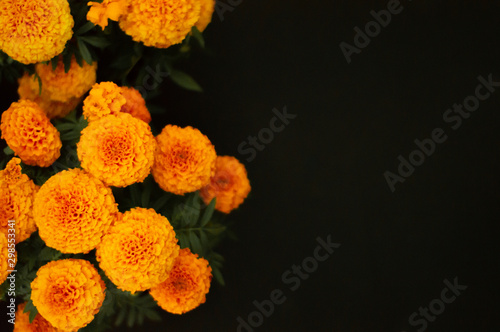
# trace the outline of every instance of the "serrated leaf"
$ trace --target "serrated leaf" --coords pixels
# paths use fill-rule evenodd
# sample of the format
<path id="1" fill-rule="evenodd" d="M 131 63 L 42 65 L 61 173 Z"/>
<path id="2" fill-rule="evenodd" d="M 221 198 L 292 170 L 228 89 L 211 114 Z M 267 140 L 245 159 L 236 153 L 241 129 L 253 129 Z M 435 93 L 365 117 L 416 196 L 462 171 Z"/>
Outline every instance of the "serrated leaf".
<path id="1" fill-rule="evenodd" d="M 195 25 L 192 28 L 192 32 L 193 36 L 198 42 L 202 48 L 205 48 L 205 43 L 204 38 L 202 34 Z"/>
<path id="2" fill-rule="evenodd" d="M 60 139 L 63 141 L 69 141 L 74 140 L 80 137 L 80 132 L 76 131 L 71 131 L 64 133 L 60 135 Z"/>
<path id="3" fill-rule="evenodd" d="M 72 52 L 68 51 L 70 50 L 68 48 L 65 53 L 63 55 L 63 61 L 65 73 L 68 73 L 71 67 Z"/>
<path id="4" fill-rule="evenodd" d="M 13 155 L 14 153 L 14 151 L 8 146 L 6 147 L 5 147 L 3 151 L 5 155 L 10 156 L 8 155 Z"/>
<path id="5" fill-rule="evenodd" d="M 29 322 L 32 323 L 38 313 L 37 308 L 34 306 L 32 301 L 30 297 L 26 304 L 23 312 L 25 313 L 29 312 Z"/>
<path id="6" fill-rule="evenodd" d="M 171 194 L 165 193 L 163 193 L 161 197 L 158 198 L 152 206 L 153 209 L 158 212 L 159 211 L 163 208 L 169 199 L 171 198 Z"/>
<path id="7" fill-rule="evenodd" d="M 200 226 L 203 227 L 209 222 L 213 214 L 215 208 L 216 202 L 216 198 L 214 197 L 206 208 L 200 221 Z"/>
<path id="8" fill-rule="evenodd" d="M 106 39 L 101 37 L 91 36 L 88 36 L 84 37 L 80 37 L 78 38 L 89 44 L 96 47 L 100 48 L 104 48 L 112 44 Z"/>
<path id="9" fill-rule="evenodd" d="M 181 71 L 175 70 L 171 70 L 170 73 L 170 77 L 174 83 L 188 90 L 199 92 L 202 92 L 203 90 L 199 84 L 189 75 Z"/>
<path id="10" fill-rule="evenodd" d="M 136 315 L 136 309 L 135 311 L 132 307 L 130 311 L 129 309 L 129 312 L 127 316 L 127 325 L 130 329 L 131 328 L 134 326 Z"/>
<path id="11" fill-rule="evenodd" d="M 56 129 L 61 132 L 71 130 L 75 128 L 75 124 L 73 123 L 62 122 L 55 125 Z"/>
<path id="12" fill-rule="evenodd" d="M 59 56 L 57 56 L 51 59 L 52 69 L 54 71 L 55 71 L 58 65 L 59 61 Z"/>
<path id="13" fill-rule="evenodd" d="M 126 308 L 124 307 L 122 307 L 115 321 L 114 325 L 116 326 L 120 326 L 123 322 L 126 316 L 127 312 Z"/>
<path id="14" fill-rule="evenodd" d="M 144 314 L 145 314 L 147 318 L 153 321 L 161 321 L 161 317 L 156 311 L 151 309 L 152 310 L 144 310 Z"/>
<path id="15" fill-rule="evenodd" d="M 225 286 L 225 282 L 222 274 L 219 268 L 212 268 L 212 273 L 215 279 L 221 286 Z"/>
<path id="16" fill-rule="evenodd" d="M 189 238 L 191 246 L 190 246 L 193 252 L 198 254 L 201 255 L 202 255 L 203 251 L 200 241 L 200 240 L 196 234 L 195 232 L 191 231 L 189 233 Z"/>
<path id="17" fill-rule="evenodd" d="M 94 23 L 93 23 L 89 21 L 80 27 L 75 33 L 75 35 L 80 35 L 84 34 L 89 31 L 95 27 Z"/>
<path id="18" fill-rule="evenodd" d="M 92 57 L 89 50 L 86 45 L 82 40 L 83 37 L 78 37 L 77 40 L 78 47 L 81 55 L 85 62 L 87 62 L 90 66 L 92 63 Z"/>
<path id="19" fill-rule="evenodd" d="M 141 206 L 145 208 L 148 207 L 151 191 L 151 189 L 147 187 L 144 187 L 141 196 Z"/>

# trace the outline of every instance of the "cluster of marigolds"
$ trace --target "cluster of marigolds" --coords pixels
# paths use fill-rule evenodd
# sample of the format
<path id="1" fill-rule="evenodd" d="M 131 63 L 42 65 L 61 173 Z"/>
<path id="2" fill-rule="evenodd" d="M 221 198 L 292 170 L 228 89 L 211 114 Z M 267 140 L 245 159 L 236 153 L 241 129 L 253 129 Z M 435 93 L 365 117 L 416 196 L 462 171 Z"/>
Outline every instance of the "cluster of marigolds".
<path id="1" fill-rule="evenodd" d="M 162 308 L 171 313 L 182 314 L 204 303 L 212 277 L 209 262 L 187 249 L 180 249 L 174 229 L 166 218 L 152 209 L 134 208 L 124 213 L 119 212 L 110 187 L 124 187 L 143 181 L 150 173 L 163 190 L 178 195 L 198 191 L 206 204 L 216 197 L 216 209 L 226 214 L 239 206 L 248 195 L 250 187 L 245 168 L 235 157 L 218 156 L 209 139 L 195 128 L 168 125 L 154 138 L 149 125 L 151 116 L 140 93 L 133 88 L 121 87 L 111 82 L 96 83 L 97 64 L 79 66 L 74 58 L 67 73 L 61 59 L 56 69 L 44 62 L 61 53 L 67 40 L 72 36 L 73 21 L 67 0 L 2 0 L 0 4 L 0 49 L 19 62 L 36 63 L 35 70 L 42 84 L 28 74 L 19 79 L 19 100 L 3 112 L 1 119 L 1 136 L 16 155 L 0 173 L 0 283 L 7 279 L 7 220 L 15 220 L 16 243 L 26 240 L 36 230 L 47 246 L 70 254 L 87 253 L 95 249 L 99 266 L 119 289 L 133 293 L 147 290 Z M 105 285 L 94 265 L 83 259 L 62 259 L 42 265 L 31 285 L 31 299 L 39 313 L 31 324 L 22 304 L 18 306 L 15 331 L 76 331 L 91 322 L 103 303 L 106 293 Z M 122 30 L 147 46 L 166 47 L 181 42 L 194 24 L 202 31 L 210 21 L 215 0 L 105 0 L 101 3 L 89 3 L 88 19 L 104 29 L 109 19 L 118 21 Z M 64 117 L 83 101 L 83 114 L 89 125 L 82 130 L 76 151 L 82 167 L 62 171 L 54 175 L 39 188 L 21 169 L 21 162 L 30 166 L 49 167 L 59 158 L 62 145 L 59 132 L 50 120 Z"/>

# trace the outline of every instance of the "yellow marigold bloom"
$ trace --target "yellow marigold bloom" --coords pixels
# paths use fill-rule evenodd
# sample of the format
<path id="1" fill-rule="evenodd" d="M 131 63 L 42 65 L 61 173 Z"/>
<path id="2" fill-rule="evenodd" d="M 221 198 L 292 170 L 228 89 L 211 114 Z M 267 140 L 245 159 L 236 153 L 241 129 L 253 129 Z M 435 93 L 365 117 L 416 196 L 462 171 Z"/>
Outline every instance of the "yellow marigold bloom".
<path id="1" fill-rule="evenodd" d="M 134 88 L 130 87 L 122 87 L 122 95 L 126 98 L 126 103 L 121 107 L 121 112 L 128 113 L 137 118 L 142 120 L 147 123 L 151 122 L 151 117 L 150 113 L 147 108 L 145 101 L 139 91 Z"/>
<path id="2" fill-rule="evenodd" d="M 99 120 L 92 122 L 82 131 L 80 140 L 77 146 L 77 154 L 83 168 L 96 177 L 100 179 L 109 186 L 124 187 L 137 182 L 142 182 L 149 174 L 154 161 L 154 153 L 156 149 L 156 142 L 148 124 L 125 113 L 121 113 L 114 115 L 106 116 Z"/>
<path id="3" fill-rule="evenodd" d="M 179 249 L 173 228 L 166 217 L 160 215 L 152 209 L 136 208 L 124 213 L 121 221 L 117 222 L 104 237 L 102 243 L 97 247 L 96 256 L 101 268 L 115 285 L 122 290 L 133 292 L 143 291 L 157 285 L 165 280 L 173 266 L 175 259 L 178 255 Z"/>
<path id="4" fill-rule="evenodd" d="M 36 231 L 36 225 L 33 216 L 33 204 L 35 195 L 39 188 L 34 183 L 27 175 L 21 173 L 20 158 L 14 158 L 9 161 L 4 171 L 0 171 L 0 233 L 7 235 L 9 227 L 8 220 L 15 220 L 15 239 L 16 243 L 21 242 L 30 237 L 31 234 Z"/>
<path id="5" fill-rule="evenodd" d="M 62 57 L 60 57 L 58 64 L 55 70 L 52 70 L 52 63 L 44 64 L 40 63 L 36 65 L 35 69 L 41 80 L 42 86 L 42 92 L 47 93 L 47 97 L 52 101 L 67 102 L 74 98 L 80 98 L 95 84 L 96 80 L 97 61 L 90 65 L 84 62 L 82 68 L 77 62 L 75 56 L 72 56 L 71 65 L 69 70 L 66 74 Z M 32 81 L 38 85 L 37 79 Z"/>
<path id="6" fill-rule="evenodd" d="M 9 242 L 6 235 L 0 232 L 0 284 L 2 284 L 7 278 L 9 274 L 8 270 L 14 270 L 15 266 L 17 262 L 17 252 L 15 251 L 15 247 L 9 248 L 9 244 L 13 245 L 13 242 Z M 10 266 L 14 263 L 14 267 Z M 10 253 L 9 251 L 10 248 Z"/>
<path id="7" fill-rule="evenodd" d="M 214 10 L 216 1 L 214 0 L 200 0 L 201 5 L 200 16 L 199 20 L 197 21 L 195 25 L 198 29 L 201 32 L 205 30 L 208 25 L 211 21 Z"/>
<path id="8" fill-rule="evenodd" d="M 175 44 L 181 43 L 185 37 L 200 18 L 200 0 L 129 0 L 129 4 L 128 13 L 122 16 L 119 21 L 120 27 L 124 32 L 132 37 L 134 41 L 141 42 L 148 46 L 160 48 L 166 48 Z"/>
<path id="9" fill-rule="evenodd" d="M 162 283 L 155 287 L 151 288 L 150 293 L 152 296 L 163 309 L 174 314 L 183 314 L 199 306 L 200 304 L 205 303 L 206 295 L 209 291 L 210 283 L 212 279 L 211 268 L 208 264 L 208 261 L 202 258 L 198 258 L 198 254 L 194 254 L 187 248 L 180 250 L 179 255 L 176 259 L 173 268 L 170 272 L 169 277 Z"/>
<path id="10" fill-rule="evenodd" d="M 83 98 L 72 98 L 66 102 L 52 101 L 44 89 L 40 95 L 39 82 L 34 77 L 34 75 L 31 76 L 26 73 L 18 80 L 19 85 L 18 89 L 18 93 L 21 99 L 27 99 L 36 102 L 45 113 L 49 119 L 66 117 L 65 116 L 75 109 L 82 99 Z"/>
<path id="11" fill-rule="evenodd" d="M 48 246 L 56 249 L 64 253 L 87 253 L 98 245 L 108 230 L 118 210 L 111 189 L 104 185 L 101 181 L 79 169 L 62 171 L 54 175 L 44 183 L 35 197 L 34 208 L 35 221 L 39 229 L 39 234 Z"/>
<path id="12" fill-rule="evenodd" d="M 16 318 L 14 326 L 14 332 L 63 332 L 63 330 L 58 329 L 54 327 L 45 319 L 39 314 L 36 315 L 31 324 L 29 321 L 29 313 L 24 313 L 24 309 L 27 303 L 23 303 L 18 306 L 16 314 Z"/>
<path id="13" fill-rule="evenodd" d="M 110 19 L 117 22 L 121 15 L 127 12 L 128 2 L 127 0 L 105 0 L 101 3 L 95 2 L 88 2 L 88 5 L 91 6 L 87 15 L 87 19 L 96 25 L 99 25 L 103 30 L 108 24 L 108 19 Z"/>
<path id="14" fill-rule="evenodd" d="M 236 158 L 229 156 L 218 156 L 216 162 L 216 169 L 215 174 L 207 186 L 200 190 L 200 195 L 206 204 L 209 204 L 212 199 L 216 196 L 216 204 L 215 209 L 225 213 L 228 213 L 239 206 L 249 194 L 251 187 L 247 176 L 247 172 L 244 165 L 239 162 Z"/>
<path id="15" fill-rule="evenodd" d="M 83 112 L 84 117 L 90 122 L 94 121 L 106 116 L 119 113 L 126 102 L 126 98 L 122 95 L 122 89 L 113 82 L 103 82 L 94 84 L 88 96 L 84 101 Z"/>
<path id="16" fill-rule="evenodd" d="M 52 326 L 65 331 L 75 331 L 88 325 L 93 319 L 101 307 L 105 297 L 105 285 L 98 273 L 97 269 L 88 261 L 79 259 L 64 259 L 62 260 L 52 261 L 43 266 L 37 271 L 37 275 L 31 284 L 31 299 L 38 311 Z"/>
<path id="17" fill-rule="evenodd" d="M 10 148 L 18 155 L 25 164 L 34 166 L 47 167 L 51 165 L 60 155 L 60 150 L 62 146 L 59 133 L 56 128 L 52 125 L 44 112 L 35 102 L 28 100 L 22 100 L 15 102 L 2 114 L 0 129 L 2 132 L 2 138 L 5 139 Z"/>
<path id="18" fill-rule="evenodd" d="M 72 37 L 74 21 L 70 13 L 70 8 L 67 0 L 1 0 L 0 5 L 0 48 L 11 57 L 15 60 L 25 64 L 47 61 L 59 54 L 64 50 L 66 42 Z"/>
<path id="19" fill-rule="evenodd" d="M 209 139 L 198 130 L 189 126 L 184 129 L 174 125 L 167 125 L 157 137 L 158 147 L 155 157 L 155 162 L 152 169 L 152 173 L 155 180 L 163 190 L 180 195 L 200 189 L 209 183 L 211 177 L 215 171 L 215 161 L 217 156 L 214 148 Z"/>

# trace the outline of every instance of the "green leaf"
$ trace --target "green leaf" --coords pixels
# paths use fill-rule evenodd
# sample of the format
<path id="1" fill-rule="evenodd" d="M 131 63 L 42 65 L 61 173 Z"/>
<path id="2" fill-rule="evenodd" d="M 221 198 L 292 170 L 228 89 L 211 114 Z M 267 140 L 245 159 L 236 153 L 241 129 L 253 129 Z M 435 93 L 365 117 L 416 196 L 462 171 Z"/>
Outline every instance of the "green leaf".
<path id="1" fill-rule="evenodd" d="M 119 314 L 118 315 L 115 321 L 114 325 L 117 326 L 121 325 L 126 317 L 127 311 L 125 307 L 122 307 Z"/>
<path id="2" fill-rule="evenodd" d="M 153 209 L 158 212 L 159 211 L 164 207 L 167 201 L 171 198 L 171 194 L 167 193 L 163 193 L 162 196 L 159 197 L 152 206 Z"/>
<path id="3" fill-rule="evenodd" d="M 189 233 L 189 238 L 191 245 L 191 250 L 195 253 L 202 255 L 203 251 L 200 241 L 198 237 L 195 232 L 191 231 Z"/>
<path id="4" fill-rule="evenodd" d="M 60 135 L 60 139 L 63 141 L 71 141 L 76 139 L 80 137 L 80 132 L 78 131 L 71 131 L 64 133 Z"/>
<path id="5" fill-rule="evenodd" d="M 27 302 L 23 312 L 25 313 L 29 312 L 29 322 L 32 323 L 38 313 L 37 308 L 34 306 L 32 301 L 31 298 Z"/>
<path id="6" fill-rule="evenodd" d="M 192 30 L 192 34 L 193 36 L 198 42 L 202 48 L 205 48 L 205 43 L 204 38 L 202 34 L 195 25 L 194 27 L 193 25 Z"/>
<path id="7" fill-rule="evenodd" d="M 72 130 L 75 128 L 75 124 L 74 123 L 62 122 L 61 123 L 57 123 L 55 126 L 57 130 L 61 132 L 65 131 Z"/>
<path id="8" fill-rule="evenodd" d="M 203 90 L 199 84 L 189 75 L 181 71 L 176 70 L 172 70 L 171 72 L 170 70 L 170 77 L 174 83 L 188 90 L 199 92 L 202 92 Z"/>
<path id="9" fill-rule="evenodd" d="M 85 37 L 79 37 L 79 39 L 93 46 L 100 48 L 104 48 L 112 44 L 106 39 L 101 37 L 91 36 L 87 36 Z"/>
<path id="10" fill-rule="evenodd" d="M 131 328 L 134 326 L 136 315 L 136 309 L 135 311 L 132 307 L 128 314 L 127 321 L 127 325 L 130 329 Z"/>
<path id="11" fill-rule="evenodd" d="M 225 286 L 225 282 L 222 274 L 219 268 L 215 267 L 212 267 L 212 273 L 215 279 L 221 286 Z"/>
<path id="12" fill-rule="evenodd" d="M 215 208 L 216 202 L 216 198 L 214 197 L 209 204 L 205 210 L 203 215 L 200 221 L 200 226 L 203 227 L 209 222 L 213 214 Z"/>
<path id="13" fill-rule="evenodd" d="M 13 155 L 14 153 L 14 151 L 8 146 L 6 147 L 5 147 L 3 151 L 5 155 L 10 156 L 8 155 Z"/>
<path id="14" fill-rule="evenodd" d="M 144 208 L 148 207 L 149 201 L 150 199 L 151 189 L 146 187 L 146 188 L 143 189 L 141 196 L 141 206 Z"/>
<path id="15" fill-rule="evenodd" d="M 84 34 L 89 31 L 95 27 L 94 23 L 93 23 L 89 21 L 80 27 L 75 33 L 75 35 L 80 35 Z"/>
<path id="16" fill-rule="evenodd" d="M 77 39 L 78 47 L 79 49 L 83 59 L 90 65 L 92 64 L 92 57 L 89 50 L 86 45 L 82 40 L 83 37 L 78 37 Z"/>
<path id="17" fill-rule="evenodd" d="M 66 73 L 68 73 L 71 67 L 72 52 L 68 51 L 70 50 L 68 48 L 65 53 L 63 55 L 63 61 L 65 72 Z"/>
<path id="18" fill-rule="evenodd" d="M 52 69 L 53 71 L 56 70 L 57 67 L 59 62 L 59 56 L 55 56 L 55 57 L 51 59 Z"/>

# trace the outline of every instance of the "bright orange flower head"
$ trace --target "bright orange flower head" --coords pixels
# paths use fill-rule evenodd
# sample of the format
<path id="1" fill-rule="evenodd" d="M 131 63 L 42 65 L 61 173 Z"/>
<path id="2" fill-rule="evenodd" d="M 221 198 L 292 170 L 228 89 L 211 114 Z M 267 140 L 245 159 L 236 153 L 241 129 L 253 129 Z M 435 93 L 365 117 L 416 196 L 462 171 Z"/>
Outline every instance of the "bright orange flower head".
<path id="1" fill-rule="evenodd" d="M 130 87 L 122 87 L 122 95 L 126 98 L 126 103 L 121 107 L 121 112 L 128 113 L 137 118 L 142 120 L 148 124 L 151 120 L 151 116 L 146 106 L 145 100 L 144 100 L 139 91 L 134 88 Z"/>
<path id="2" fill-rule="evenodd" d="M 16 313 L 16 318 L 14 326 L 14 332 L 63 332 L 63 330 L 58 329 L 54 327 L 45 319 L 39 314 L 36 315 L 34 319 L 30 324 L 29 319 L 29 314 L 23 312 L 26 305 L 26 303 L 23 303 L 18 306 Z"/>
<path id="3" fill-rule="evenodd" d="M 209 139 L 198 130 L 191 127 L 181 128 L 174 125 L 167 125 L 156 138 L 158 143 L 158 149 L 155 155 L 155 162 L 152 169 L 152 173 L 155 180 L 163 190 L 180 195 L 200 189 L 209 183 L 211 177 L 215 171 L 216 151 Z"/>
<path id="4" fill-rule="evenodd" d="M 195 24 L 199 31 L 203 32 L 211 21 L 215 6 L 216 1 L 214 0 L 200 0 L 201 5 L 200 16 L 199 20 Z"/>
<path id="5" fill-rule="evenodd" d="M 48 246 L 56 249 L 64 253 L 86 253 L 93 249 L 100 243 L 102 238 L 107 232 L 118 210 L 111 189 L 104 185 L 101 181 L 79 169 L 62 171 L 54 175 L 44 183 L 36 196 L 34 204 L 34 214 L 36 223 L 39 229 L 39 234 Z"/>
<path id="6" fill-rule="evenodd" d="M 13 158 L 8 163 L 5 170 L 0 171 L 0 232 L 7 235 L 9 227 L 8 220 L 15 220 L 15 242 L 18 243 L 28 238 L 32 233 L 36 231 L 36 225 L 33 216 L 33 204 L 36 193 L 39 189 L 27 175 L 21 173 L 20 158 Z"/>
<path id="7" fill-rule="evenodd" d="M 47 167 L 51 165 L 60 155 L 60 150 L 62 146 L 59 133 L 56 128 L 52 125 L 44 112 L 35 102 L 27 100 L 22 100 L 11 104 L 10 108 L 2 114 L 0 129 L 2 132 L 2 138 L 4 138 L 9 146 L 21 159 L 25 164 L 34 166 Z"/>
<path id="8" fill-rule="evenodd" d="M 45 113 L 49 119 L 58 118 L 63 118 L 73 110 L 75 109 L 80 102 L 82 98 L 72 98 L 65 102 L 54 101 L 50 99 L 48 94 L 45 89 L 40 94 L 39 83 L 32 74 L 32 76 L 26 73 L 18 80 L 19 85 L 18 89 L 18 93 L 21 99 L 27 99 L 36 102 Z"/>
<path id="9" fill-rule="evenodd" d="M 120 113 L 122 106 L 126 103 L 126 99 L 122 93 L 122 88 L 111 82 L 103 82 L 94 84 L 88 96 L 84 101 L 83 112 L 84 117 L 90 122 L 97 120 L 108 115 L 112 115 Z"/>
<path id="10" fill-rule="evenodd" d="M 251 189 L 246 170 L 243 164 L 240 163 L 236 158 L 229 156 L 218 156 L 216 162 L 216 169 L 215 174 L 211 179 L 210 184 L 200 190 L 200 195 L 206 204 L 209 204 L 214 197 L 216 198 L 216 209 L 222 212 L 227 213 L 236 208 L 242 203 L 249 193 Z"/>
<path id="11" fill-rule="evenodd" d="M 47 61 L 59 54 L 64 50 L 66 42 L 72 37 L 74 21 L 70 13 L 70 8 L 67 0 L 1 0 L 0 5 L 0 49 L 16 60 L 25 64 Z"/>
<path id="12" fill-rule="evenodd" d="M 63 260 L 52 261 L 43 266 L 37 271 L 37 275 L 31 284 L 31 299 L 40 314 L 51 324 L 55 327 L 67 331 L 75 331 L 88 325 L 93 319 L 101 307 L 105 297 L 105 285 L 98 273 L 97 269 L 88 261 L 79 259 L 61 259 Z"/>
<path id="13" fill-rule="evenodd" d="M 129 0 L 128 12 L 121 17 L 119 21 L 120 27 L 124 32 L 132 37 L 134 41 L 141 42 L 148 46 L 159 48 L 166 48 L 175 44 L 181 43 L 192 28 L 200 18 L 200 0 Z"/>
<path id="14" fill-rule="evenodd" d="M 9 244 L 12 244 L 12 242 L 9 243 L 8 239 L 6 235 L 0 232 L 0 260 L 1 258 L 0 265 L 0 284 L 4 282 L 7 278 L 9 274 L 8 270 L 14 270 L 17 262 L 17 253 L 13 247 L 9 248 Z M 9 249 L 14 252 L 12 253 L 9 252 Z M 11 265 L 13 263 L 14 267 Z"/>
<path id="15" fill-rule="evenodd" d="M 194 254 L 188 248 L 181 249 L 167 280 L 155 287 L 151 288 L 150 293 L 152 296 L 163 309 L 171 313 L 178 314 L 182 314 L 194 309 L 204 302 L 205 304 L 206 295 L 209 291 L 210 285 L 212 279 L 211 268 L 208 264 L 208 261 L 202 258 L 198 258 L 198 254 Z"/>
<path id="16" fill-rule="evenodd" d="M 156 142 L 148 124 L 126 113 L 119 113 L 115 115 L 110 115 L 96 121 L 90 122 L 88 126 L 82 130 L 80 141 L 77 145 L 77 154 L 83 168 L 110 186 L 123 187 L 142 181 L 149 175 L 154 159 L 154 153 L 156 149 Z"/>
<path id="17" fill-rule="evenodd" d="M 81 68 L 73 55 L 71 62 L 71 65 L 69 70 L 66 74 L 62 57 L 59 58 L 58 65 L 55 70 L 52 70 L 52 63 L 46 64 L 38 63 L 35 68 L 41 80 L 42 86 L 42 92 L 46 93 L 48 98 L 53 101 L 62 102 L 67 102 L 74 98 L 79 99 L 95 84 L 96 79 L 97 61 L 90 65 L 84 62 Z M 37 79 L 32 81 L 38 85 Z"/>
<path id="18" fill-rule="evenodd" d="M 158 214 L 153 209 L 135 208 L 124 213 L 122 219 L 113 226 L 98 247 L 96 252 L 96 256 L 101 268 L 115 285 L 122 290 L 133 292 L 143 291 L 157 285 L 165 280 L 174 263 L 174 259 L 178 256 L 179 250 L 175 233 L 167 218 Z"/>
<path id="19" fill-rule="evenodd" d="M 117 22 L 121 15 L 127 12 L 128 2 L 127 0 L 105 0 L 101 3 L 95 2 L 88 2 L 88 5 L 91 6 L 87 15 L 87 19 L 96 25 L 99 25 L 103 30 L 108 24 L 108 19 L 110 19 Z"/>

